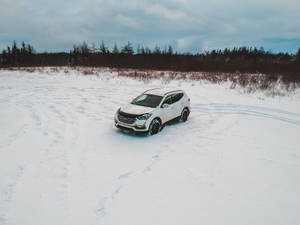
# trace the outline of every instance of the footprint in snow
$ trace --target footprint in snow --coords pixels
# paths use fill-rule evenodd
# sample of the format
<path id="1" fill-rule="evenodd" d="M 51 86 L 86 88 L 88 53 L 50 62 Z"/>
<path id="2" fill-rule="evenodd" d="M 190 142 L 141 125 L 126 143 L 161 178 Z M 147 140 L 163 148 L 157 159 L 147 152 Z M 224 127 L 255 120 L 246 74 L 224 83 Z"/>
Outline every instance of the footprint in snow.
<path id="1" fill-rule="evenodd" d="M 152 159 L 157 160 L 161 159 L 160 158 L 159 155 L 155 154 L 157 155 L 152 156 Z"/>
<path id="2" fill-rule="evenodd" d="M 118 177 L 119 181 L 120 179 L 124 179 L 129 178 L 129 177 L 132 173 L 133 172 L 129 172 L 122 174 Z"/>
<path id="3" fill-rule="evenodd" d="M 110 197 L 113 199 L 120 191 L 121 190 L 121 186 L 119 186 L 111 195 Z"/>
<path id="4" fill-rule="evenodd" d="M 107 200 L 107 198 L 103 198 L 98 204 L 98 206 L 96 210 L 95 209 L 95 213 L 102 217 L 106 215 L 106 211 L 105 204 Z"/>
<path id="5" fill-rule="evenodd" d="M 151 171 L 151 168 L 152 164 L 151 166 L 147 166 L 143 171 L 143 173 L 146 173 Z"/>

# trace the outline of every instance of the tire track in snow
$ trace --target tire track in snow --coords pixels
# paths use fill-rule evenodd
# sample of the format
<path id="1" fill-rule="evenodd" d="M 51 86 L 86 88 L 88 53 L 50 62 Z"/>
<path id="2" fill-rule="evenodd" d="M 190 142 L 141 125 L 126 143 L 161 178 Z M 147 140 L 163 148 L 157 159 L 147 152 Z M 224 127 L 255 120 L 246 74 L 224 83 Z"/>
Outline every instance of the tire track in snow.
<path id="1" fill-rule="evenodd" d="M 260 107 L 248 105 L 228 104 L 218 104 L 215 103 L 211 104 L 198 104 L 194 106 L 193 105 L 193 109 L 203 113 L 210 113 L 233 114 L 248 115 L 252 116 L 268 118 L 292 124 L 298 126 L 300 126 L 300 114 L 286 111 L 283 110 L 264 107 Z"/>

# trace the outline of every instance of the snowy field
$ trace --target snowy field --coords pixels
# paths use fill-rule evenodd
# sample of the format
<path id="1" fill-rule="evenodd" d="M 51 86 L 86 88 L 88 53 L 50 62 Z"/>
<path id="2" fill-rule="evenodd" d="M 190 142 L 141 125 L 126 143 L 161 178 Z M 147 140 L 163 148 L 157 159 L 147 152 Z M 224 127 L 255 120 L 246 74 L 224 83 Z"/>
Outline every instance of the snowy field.
<path id="1" fill-rule="evenodd" d="M 116 72 L 103 71 L 99 76 L 85 76 L 76 71 L 71 71 L 66 74 L 62 71 L 52 72 L 42 72 L 0 71 L 0 225 L 200 225 L 300 225 L 300 92 L 287 96 L 269 97 L 262 93 L 245 94 L 236 89 L 230 89 L 230 84 L 217 85 L 198 81 L 175 81 L 168 83 L 158 80 L 147 82 L 116 76 Z M 136 136 L 118 131 L 113 125 L 113 117 L 116 110 L 146 89 L 161 86 L 167 86 L 186 90 L 191 99 L 192 112 L 188 121 L 168 126 L 159 134 L 151 137 Z"/>

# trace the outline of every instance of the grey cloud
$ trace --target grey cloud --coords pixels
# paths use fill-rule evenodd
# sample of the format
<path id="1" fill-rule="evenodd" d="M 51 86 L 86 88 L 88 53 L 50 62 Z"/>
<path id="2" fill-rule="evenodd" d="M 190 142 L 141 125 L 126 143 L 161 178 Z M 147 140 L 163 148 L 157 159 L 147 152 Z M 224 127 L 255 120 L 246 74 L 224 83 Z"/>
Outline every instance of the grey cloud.
<path id="1" fill-rule="evenodd" d="M 300 20 L 299 15 L 300 3 L 295 0 L 278 1 L 274 0 L 254 0 L 249 2 L 234 0 L 211 0 L 207 2 L 196 0 L 163 0 L 159 1 L 151 0 L 113 0 L 109 1 L 91 0 L 82 1 L 76 0 L 70 1 L 59 1 L 33 0 L 29 2 L 24 0 L 1 0 L 0 17 L 0 49 L 9 44 L 13 40 L 26 41 L 32 44 L 42 51 L 46 49 L 55 51 L 68 50 L 75 44 L 84 41 L 98 44 L 103 40 L 111 46 L 116 42 L 121 46 L 128 41 L 138 44 L 153 46 L 158 45 L 162 47 L 172 44 L 179 51 L 198 51 L 242 45 L 267 45 L 269 39 L 274 43 L 278 40 L 286 40 L 284 44 L 278 41 L 278 45 L 274 44 L 270 45 L 274 51 L 287 51 L 294 52 L 300 45 L 297 41 L 300 37 Z M 289 45 L 285 43 L 294 40 Z"/>

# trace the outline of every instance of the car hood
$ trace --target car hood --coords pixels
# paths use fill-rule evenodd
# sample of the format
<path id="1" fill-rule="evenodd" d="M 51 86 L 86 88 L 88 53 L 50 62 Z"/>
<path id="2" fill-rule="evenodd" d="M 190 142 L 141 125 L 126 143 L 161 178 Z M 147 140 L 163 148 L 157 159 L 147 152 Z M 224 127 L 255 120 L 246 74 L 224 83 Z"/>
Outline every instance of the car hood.
<path id="1" fill-rule="evenodd" d="M 123 112 L 130 114 L 141 115 L 147 113 L 149 113 L 154 110 L 152 109 L 154 108 L 142 106 L 131 104 L 129 104 L 125 106 L 120 109 Z"/>

